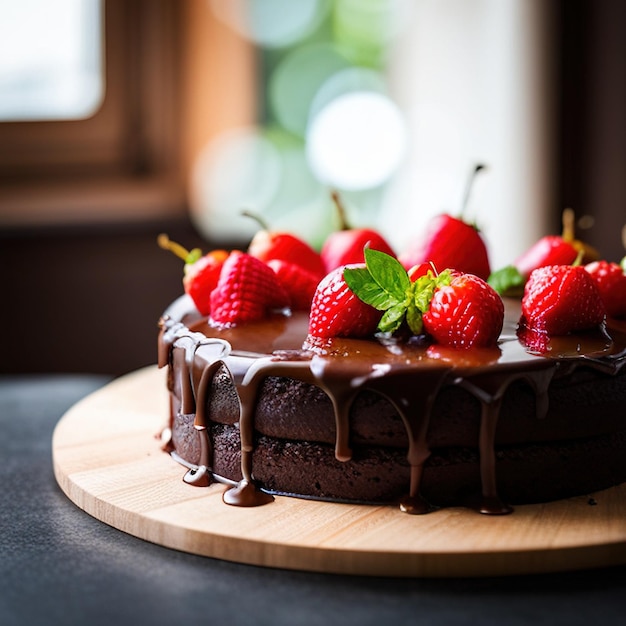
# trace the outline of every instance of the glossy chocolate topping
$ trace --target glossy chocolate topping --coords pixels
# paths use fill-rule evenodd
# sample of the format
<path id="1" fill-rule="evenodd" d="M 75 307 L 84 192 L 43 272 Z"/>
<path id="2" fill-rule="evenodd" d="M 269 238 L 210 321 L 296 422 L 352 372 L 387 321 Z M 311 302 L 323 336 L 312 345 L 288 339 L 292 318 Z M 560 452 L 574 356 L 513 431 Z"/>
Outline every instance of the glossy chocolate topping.
<path id="1" fill-rule="evenodd" d="M 473 506 L 484 514 L 505 514 L 513 509 L 499 498 L 496 485 L 495 436 L 503 396 L 513 382 L 523 380 L 530 386 L 536 397 L 537 418 L 541 419 L 547 412 L 549 386 L 552 380 L 571 375 L 580 366 L 590 367 L 609 375 L 617 375 L 626 363 L 626 322 L 614 322 L 597 331 L 553 339 L 544 345 L 542 354 L 533 353 L 518 340 L 519 302 L 507 301 L 504 327 L 497 348 L 455 351 L 413 337 L 409 340 L 385 338 L 307 341 L 308 316 L 301 314 L 289 316 L 278 314 L 263 321 L 226 329 L 214 328 L 198 315 L 189 299 L 183 296 L 169 308 L 160 321 L 159 367 L 169 366 L 169 388 L 180 400 L 182 414 L 195 414 L 194 423 L 201 440 L 200 464 L 187 472 L 185 480 L 191 484 L 206 485 L 211 481 L 212 452 L 207 431 L 207 398 L 213 377 L 225 368 L 235 385 L 240 406 L 239 423 L 241 438 L 241 482 L 224 493 L 224 502 L 239 506 L 254 506 L 272 501 L 272 496 L 255 485 L 252 463 L 255 441 L 255 409 L 260 386 L 267 377 L 283 377 L 317 386 L 327 394 L 333 405 L 335 420 L 335 456 L 338 461 L 351 460 L 349 411 L 358 393 L 366 389 L 387 398 L 401 417 L 408 439 L 407 459 L 411 469 L 409 489 L 399 504 L 402 511 L 416 514 L 428 512 L 431 507 L 422 496 L 420 487 L 424 464 L 431 454 L 426 438 L 433 404 L 442 387 L 457 386 L 473 395 L 481 405 L 480 426 L 476 446 L 479 452 L 482 495 Z"/>

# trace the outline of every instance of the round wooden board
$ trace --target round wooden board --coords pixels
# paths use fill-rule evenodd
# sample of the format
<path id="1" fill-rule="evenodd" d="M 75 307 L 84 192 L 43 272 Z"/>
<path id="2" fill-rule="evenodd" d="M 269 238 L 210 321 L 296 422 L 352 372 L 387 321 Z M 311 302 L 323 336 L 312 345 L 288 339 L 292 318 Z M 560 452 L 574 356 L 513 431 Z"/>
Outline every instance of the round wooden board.
<path id="1" fill-rule="evenodd" d="M 271 505 L 253 508 L 230 507 L 222 502 L 224 486 L 216 483 L 207 488 L 190 486 L 181 480 L 186 470 L 162 451 L 156 435 L 167 422 L 168 400 L 165 388 L 165 372 L 151 366 L 116 380 L 77 403 L 58 423 L 52 441 L 55 476 L 61 488 L 74 503 L 96 518 L 126 533 L 173 549 L 236 562 L 281 568 L 345 574 L 414 577 L 455 577 L 527 574 L 626 564 L 626 484 L 592 495 L 541 505 L 519 506 L 511 516 L 491 517 L 460 508 L 445 509 L 423 516 L 409 516 L 392 507 L 326 503 L 279 496 Z"/>

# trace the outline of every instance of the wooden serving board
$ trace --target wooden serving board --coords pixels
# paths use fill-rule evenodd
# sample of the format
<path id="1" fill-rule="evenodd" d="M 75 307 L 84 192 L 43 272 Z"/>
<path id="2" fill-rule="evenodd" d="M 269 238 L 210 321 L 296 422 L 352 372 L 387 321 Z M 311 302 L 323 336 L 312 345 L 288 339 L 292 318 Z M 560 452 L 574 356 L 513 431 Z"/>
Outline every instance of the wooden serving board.
<path id="1" fill-rule="evenodd" d="M 279 496 L 272 504 L 254 508 L 237 508 L 222 503 L 223 485 L 215 484 L 205 488 L 188 485 L 181 480 L 186 470 L 161 450 L 157 434 L 167 421 L 168 401 L 165 389 L 165 372 L 150 366 L 114 381 L 73 406 L 57 424 L 52 441 L 54 470 L 57 481 L 70 500 L 96 518 L 120 530 L 162 546 L 229 561 L 280 568 L 346 574 L 413 577 L 457 577 L 523 574 L 597 567 L 626 563 L 626 485 L 587 496 L 542 505 L 520 506 L 510 516 L 490 517 L 460 508 L 445 509 L 423 516 L 406 515 L 393 506 L 368 506 L 319 502 Z"/>

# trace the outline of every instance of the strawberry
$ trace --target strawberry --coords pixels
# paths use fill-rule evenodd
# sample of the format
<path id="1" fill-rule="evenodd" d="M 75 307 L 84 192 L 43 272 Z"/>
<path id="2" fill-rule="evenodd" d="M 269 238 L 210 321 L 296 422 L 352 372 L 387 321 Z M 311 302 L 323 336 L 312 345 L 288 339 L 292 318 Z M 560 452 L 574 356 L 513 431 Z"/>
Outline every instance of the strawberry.
<path id="1" fill-rule="evenodd" d="M 585 270 L 592 276 L 598 288 L 608 316 L 617 318 L 626 317 L 626 274 L 623 268 L 617 263 L 602 260 L 595 261 L 584 266 Z"/>
<path id="2" fill-rule="evenodd" d="M 407 270 L 407 273 L 411 282 L 415 282 L 419 278 L 426 275 L 429 270 L 434 270 L 435 268 L 429 263 L 422 263 L 413 266 Z"/>
<path id="3" fill-rule="evenodd" d="M 384 238 L 374 230 L 369 228 L 351 228 L 346 221 L 344 208 L 337 193 L 333 193 L 333 197 L 341 222 L 340 230 L 331 233 L 324 242 L 320 254 L 327 274 L 338 267 L 352 264 L 363 263 L 364 259 L 363 251 L 366 246 L 390 255 L 395 256 L 393 250 Z"/>
<path id="4" fill-rule="evenodd" d="M 597 252 L 579 240 L 575 239 L 574 224 L 574 212 L 570 209 L 564 209 L 562 216 L 563 227 L 561 235 L 547 235 L 540 239 L 515 260 L 513 264 L 497 270 L 490 275 L 488 281 L 501 295 L 521 295 L 524 285 L 533 270 L 550 265 L 571 265 L 581 254 L 582 262 L 588 262 L 598 257 Z"/>
<path id="5" fill-rule="evenodd" d="M 503 326 L 504 314 L 504 304 L 500 296 L 484 280 L 473 274 L 458 274 L 453 276 L 449 284 L 440 287 L 435 291 L 429 307 L 423 316 L 424 327 L 437 343 L 455 348 L 491 347 L 496 345 Z"/>
<path id="6" fill-rule="evenodd" d="M 489 277 L 491 269 L 486 245 L 476 226 L 465 221 L 462 216 L 466 207 L 470 189 L 476 174 L 485 168 L 481 165 L 476 165 L 468 184 L 464 202 L 461 211 L 461 217 L 455 217 L 448 214 L 437 215 L 430 220 L 423 235 L 414 242 L 400 255 L 399 260 L 407 270 L 415 265 L 425 263 L 432 263 L 438 271 L 448 268 L 464 273 L 472 273 L 485 280 Z"/>
<path id="7" fill-rule="evenodd" d="M 373 334 L 381 317 L 381 313 L 358 298 L 347 285 L 344 279 L 344 271 L 348 269 L 364 268 L 365 264 L 354 264 L 337 268 L 325 276 L 317 287 L 312 302 L 309 323 L 309 336 L 316 338 L 349 337 L 363 337 Z"/>
<path id="8" fill-rule="evenodd" d="M 519 325 L 522 330 L 526 329 L 549 336 L 567 334 L 573 331 L 589 329 L 600 325 L 605 317 L 605 308 L 598 289 L 592 277 L 582 266 L 560 265 L 553 265 L 536 269 L 531 274 L 526 284 L 522 304 L 522 314 Z"/>
<path id="9" fill-rule="evenodd" d="M 578 252 L 573 243 L 557 235 L 549 235 L 541 238 L 525 252 L 517 258 L 513 265 L 514 265 L 522 276 L 527 280 L 533 270 L 550 265 L 571 265 L 578 256 Z"/>
<path id="10" fill-rule="evenodd" d="M 438 269 L 454 269 L 460 272 L 475 274 L 486 281 L 490 273 L 490 265 L 486 246 L 477 228 L 458 218 L 445 214 L 434 217 L 429 223 L 424 237 L 407 249 L 399 258 L 403 266 L 407 269 L 425 262 L 430 262 Z"/>
<path id="11" fill-rule="evenodd" d="M 260 260 L 246 253 L 238 251 L 233 251 L 224 262 L 216 288 L 211 293 L 210 299 L 211 321 L 217 325 L 226 327 L 262 319 L 270 311 L 286 307 L 289 303 L 289 298 L 273 270 Z"/>
<path id="12" fill-rule="evenodd" d="M 320 280 L 317 275 L 294 263 L 279 259 L 272 259 L 266 263 L 276 274 L 279 281 L 289 295 L 289 305 L 291 310 L 310 311 L 312 300 Z"/>
<path id="13" fill-rule="evenodd" d="M 272 260 L 281 260 L 296 264 L 318 277 L 318 281 L 326 274 L 325 267 L 319 253 L 303 240 L 289 233 L 270 231 L 257 216 L 247 213 L 244 214 L 257 220 L 262 225 L 262 229 L 257 232 L 250 243 L 247 252 L 251 255 L 265 262 Z"/>
<path id="14" fill-rule="evenodd" d="M 199 247 L 189 251 L 179 244 L 171 241 L 167 235 L 161 234 L 158 238 L 159 246 L 172 252 L 185 261 L 183 282 L 184 290 L 192 299 L 199 312 L 203 315 L 210 315 L 210 295 L 217 284 L 222 267 L 229 253 L 224 250 L 214 250 L 203 256 Z"/>
<path id="15" fill-rule="evenodd" d="M 422 266 L 418 266 L 411 277 L 398 260 L 374 250 L 365 250 L 366 268 L 345 269 L 344 276 L 346 283 L 365 302 L 384 312 L 378 326 L 381 332 L 396 332 L 405 322 L 412 334 L 419 335 L 427 332 L 437 343 L 454 348 L 487 347 L 495 346 L 503 325 L 504 305 L 499 295 L 482 279 L 472 274 L 465 274 L 447 269 L 438 274 Z"/>

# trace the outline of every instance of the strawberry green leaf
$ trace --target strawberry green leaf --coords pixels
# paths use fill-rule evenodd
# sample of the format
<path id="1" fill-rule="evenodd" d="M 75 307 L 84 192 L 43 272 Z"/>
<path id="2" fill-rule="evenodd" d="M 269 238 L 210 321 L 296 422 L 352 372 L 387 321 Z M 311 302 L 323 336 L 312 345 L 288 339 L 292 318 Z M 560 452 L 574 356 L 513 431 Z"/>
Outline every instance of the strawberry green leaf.
<path id="1" fill-rule="evenodd" d="M 193 248 L 187 255 L 185 259 L 185 263 L 189 265 L 194 263 L 199 260 L 202 256 L 202 252 L 200 248 Z"/>
<path id="2" fill-rule="evenodd" d="M 422 312 L 412 303 L 407 307 L 406 320 L 409 328 L 414 335 L 419 335 L 423 333 L 423 325 Z"/>
<path id="3" fill-rule="evenodd" d="M 502 268 L 491 273 L 487 282 L 496 292 L 502 296 L 507 295 L 514 295 L 520 293 L 523 289 L 525 282 L 524 278 L 515 266 L 511 265 Z"/>
<path id="4" fill-rule="evenodd" d="M 449 284 L 452 276 L 449 270 L 445 270 L 436 276 L 430 269 L 425 275 L 418 278 L 414 284 L 414 306 L 422 313 L 427 311 L 435 291 L 438 288 Z"/>
<path id="5" fill-rule="evenodd" d="M 400 326 L 405 316 L 407 309 L 406 305 L 404 303 L 400 303 L 386 310 L 378 325 L 378 329 L 382 332 L 389 333 L 395 332 Z"/>

